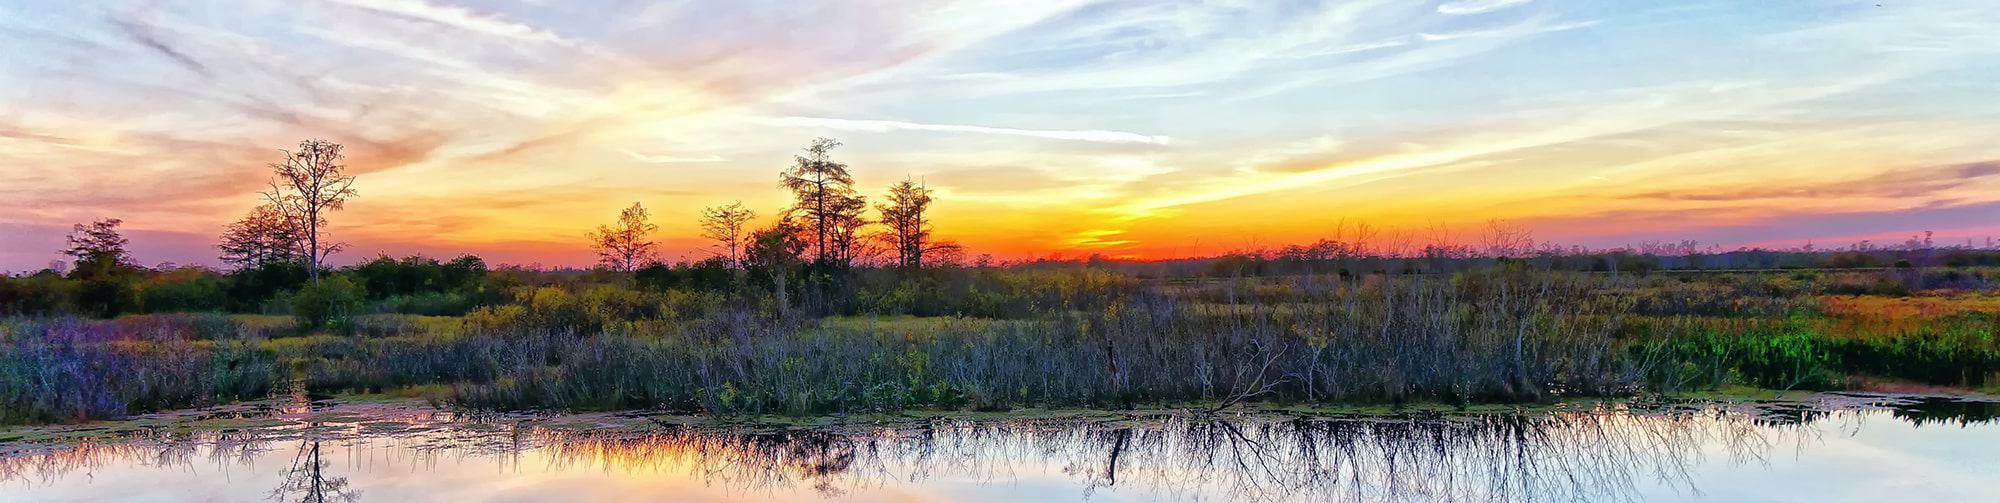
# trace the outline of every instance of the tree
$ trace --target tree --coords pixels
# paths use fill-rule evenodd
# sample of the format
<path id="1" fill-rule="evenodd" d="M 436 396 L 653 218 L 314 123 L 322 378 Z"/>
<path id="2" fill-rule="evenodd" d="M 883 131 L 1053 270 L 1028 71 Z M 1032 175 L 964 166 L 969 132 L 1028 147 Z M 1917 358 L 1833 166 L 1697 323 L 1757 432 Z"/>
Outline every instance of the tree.
<path id="1" fill-rule="evenodd" d="M 342 145 L 326 140 L 303 140 L 296 151 L 285 151 L 285 162 L 271 164 L 276 179 L 270 182 L 270 190 L 263 193 L 267 201 L 301 230 L 306 245 L 304 249 L 311 281 L 318 282 L 320 266 L 327 257 L 343 248 L 341 243 L 322 243 L 327 213 L 342 209 L 347 198 L 358 194 L 350 187 L 356 178 L 344 174 Z"/>
<path id="2" fill-rule="evenodd" d="M 931 237 L 931 225 L 925 215 L 932 200 L 932 190 L 907 179 L 890 187 L 887 197 L 888 204 L 880 204 L 876 206 L 882 216 L 881 223 L 888 228 L 882 236 L 893 250 L 897 258 L 897 265 L 906 268 L 921 268 L 925 263 L 925 256 L 930 254 L 956 252 L 959 248 L 958 244 L 947 242 L 932 242 Z"/>
<path id="3" fill-rule="evenodd" d="M 803 227 L 812 232 L 812 251 L 816 261 L 826 264 L 850 265 L 855 254 L 859 229 L 867 223 L 861 216 L 866 207 L 865 199 L 854 190 L 853 181 L 844 164 L 832 160 L 829 153 L 841 144 L 832 138 L 818 138 L 806 150 L 806 155 L 796 156 L 794 165 L 781 173 L 781 186 L 793 192 L 796 198 L 794 210 Z"/>
<path id="4" fill-rule="evenodd" d="M 702 236 L 716 241 L 717 254 L 726 258 L 730 267 L 742 267 L 741 252 L 749 237 L 743 226 L 756 217 L 755 212 L 744 207 L 738 202 L 725 206 L 704 208 L 701 219 Z"/>
<path id="5" fill-rule="evenodd" d="M 138 267 L 132 264 L 126 246 L 129 242 L 116 230 L 123 220 L 111 218 L 96 221 L 88 225 L 76 224 L 66 239 L 68 246 L 62 253 L 73 258 L 74 263 L 67 277 L 78 283 L 77 302 L 79 308 L 102 317 L 113 317 L 137 307 L 136 287 Z"/>
<path id="6" fill-rule="evenodd" d="M 73 258 L 73 267 L 69 274 L 73 278 L 91 278 L 112 275 L 124 269 L 133 269 L 126 246 L 129 242 L 116 230 L 122 223 L 121 219 L 110 218 L 95 221 L 87 226 L 83 224 L 76 224 L 66 239 L 68 247 L 62 253 Z"/>
<path id="7" fill-rule="evenodd" d="M 657 226 L 648 222 L 648 211 L 636 201 L 632 206 L 624 210 L 616 224 L 609 226 L 601 225 L 593 235 L 594 246 L 603 264 L 611 270 L 622 272 L 632 271 L 651 259 L 655 243 L 647 239 L 650 233 L 657 230 Z"/>
<path id="8" fill-rule="evenodd" d="M 790 308 L 788 282 L 793 266 L 797 264 L 808 245 L 802 235 L 804 230 L 796 224 L 796 220 L 789 215 L 782 215 L 769 226 L 753 233 L 745 248 L 745 262 L 769 271 L 774 287 L 774 298 L 780 317 L 788 317 Z"/>
<path id="9" fill-rule="evenodd" d="M 298 221 L 287 217 L 283 210 L 272 204 L 264 204 L 255 208 L 246 216 L 228 226 L 217 247 L 221 250 L 221 260 L 242 269 L 253 269 L 268 265 L 299 262 L 305 255 L 305 231 L 298 225 Z"/>

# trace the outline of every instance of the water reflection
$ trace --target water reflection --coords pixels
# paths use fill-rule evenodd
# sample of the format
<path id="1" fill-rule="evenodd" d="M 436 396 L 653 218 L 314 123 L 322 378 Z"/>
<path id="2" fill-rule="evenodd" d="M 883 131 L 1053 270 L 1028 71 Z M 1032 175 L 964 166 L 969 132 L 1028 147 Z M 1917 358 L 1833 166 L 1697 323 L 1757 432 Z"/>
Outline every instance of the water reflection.
<path id="1" fill-rule="evenodd" d="M 381 476 L 363 462 L 330 463 L 329 459 L 406 458 L 420 473 L 443 457 L 496 466 L 485 477 L 531 478 L 546 473 L 599 472 L 632 479 L 677 474 L 749 499 L 805 494 L 836 498 L 947 479 L 1005 483 L 1031 473 L 1056 473 L 1074 485 L 1074 497 L 1088 498 L 1110 489 L 1163 500 L 1352 501 L 1628 501 L 1642 499 L 1644 488 L 1665 486 L 1686 494 L 1700 490 L 1694 471 L 1718 452 L 1727 464 L 1761 464 L 1783 445 L 1808 450 L 1824 430 L 1853 431 L 1864 416 L 1897 418 L 1918 425 L 1985 425 L 1995 419 L 1996 404 L 1937 399 L 1838 398 L 1813 405 L 1718 406 L 1689 404 L 1650 407 L 1606 406 L 1550 413 L 1395 417 L 1222 417 L 1175 414 L 980 422 L 938 421 L 902 425 L 783 429 L 609 425 L 601 427 L 514 417 L 469 418 L 435 413 L 372 411 L 336 422 L 309 422 L 229 431 L 147 432 L 110 440 L 39 447 L 0 457 L 0 481 L 23 481 L 47 490 L 61 490 L 102 473 L 136 466 L 173 468 L 195 465 L 255 467 L 260 460 L 289 459 L 268 499 L 289 502 L 360 501 L 370 478 Z"/>
<path id="2" fill-rule="evenodd" d="M 316 423 L 311 423 L 298 442 L 295 455 L 290 467 L 284 472 L 283 483 L 269 494 L 269 500 L 284 503 L 326 503 L 330 501 L 353 503 L 359 501 L 360 493 L 349 486 L 347 477 L 333 476 L 327 471 L 328 463 L 324 458 L 321 435 L 324 427 Z"/>

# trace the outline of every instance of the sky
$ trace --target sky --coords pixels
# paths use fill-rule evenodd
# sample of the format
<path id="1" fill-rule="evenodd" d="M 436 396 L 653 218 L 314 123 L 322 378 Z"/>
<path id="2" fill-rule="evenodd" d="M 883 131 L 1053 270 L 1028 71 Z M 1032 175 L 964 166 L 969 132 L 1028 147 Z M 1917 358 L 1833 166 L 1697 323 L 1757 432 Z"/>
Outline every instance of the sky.
<path id="1" fill-rule="evenodd" d="M 1050 256 L 1188 257 L 1364 234 L 1386 244 L 1472 241 L 1495 221 L 1533 230 L 1536 239 L 1598 247 L 1694 239 L 1705 247 L 1841 245 L 1864 239 L 1899 241 L 1928 229 L 1949 244 L 2000 232 L 2000 12 L 1989 0 L 1861 1 L 1344 0 L 682 1 L 427 0 L 14 1 L 0 8 L 0 270 L 46 268 L 74 223 L 120 217 L 139 263 L 216 264 L 215 237 L 257 203 L 282 150 L 316 137 L 344 143 L 359 195 L 331 219 L 331 237 L 350 244 L 341 261 L 384 255 L 476 253 L 496 263 L 586 266 L 593 261 L 586 234 L 637 201 L 651 210 L 665 260 L 706 257 L 696 220 L 701 208 L 740 201 L 767 219 L 788 205 L 777 176 L 814 137 L 835 137 L 861 191 L 877 200 L 890 184 L 912 178 L 934 189 L 936 234 L 1001 259 Z"/>

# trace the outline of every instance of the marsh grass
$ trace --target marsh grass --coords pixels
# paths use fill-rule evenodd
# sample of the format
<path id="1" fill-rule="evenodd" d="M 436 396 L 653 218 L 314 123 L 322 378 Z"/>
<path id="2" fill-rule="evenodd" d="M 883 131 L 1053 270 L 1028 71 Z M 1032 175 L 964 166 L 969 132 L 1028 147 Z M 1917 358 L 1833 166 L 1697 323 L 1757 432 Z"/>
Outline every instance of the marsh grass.
<path id="1" fill-rule="evenodd" d="M 1639 385 L 1641 374 L 1616 352 L 1621 301 L 1588 295 L 1590 276 L 1517 275 L 1509 277 L 1303 278 L 1281 287 L 1302 299 L 1287 303 L 1213 302 L 1254 297 L 1227 292 L 1237 283 L 1151 289 L 1131 293 L 1095 311 L 1063 311 L 1028 319 L 865 317 L 784 321 L 741 312 L 594 332 L 555 331 L 536 324 L 512 327 L 469 324 L 464 332 L 419 331 L 392 337 L 333 338 L 280 347 L 284 360 L 312 362 L 301 370 L 309 387 L 363 391 L 437 382 L 454 383 L 454 402 L 491 408 L 647 408 L 737 414 L 859 413 L 931 408 L 1001 410 L 1017 407 L 1132 407 L 1139 404 L 1260 401 L 1319 403 L 1433 401 L 1455 403 L 1539 401 L 1555 396 L 1627 393 Z"/>
<path id="2" fill-rule="evenodd" d="M 269 392 L 277 375 L 269 352 L 261 348 L 259 337 L 223 316 L 174 315 L 113 322 L 90 322 L 72 319 L 30 320 L 12 322 L 0 334 L 0 424 L 67 422 L 113 418 L 144 411 L 197 406 L 264 397 Z"/>
<path id="3" fill-rule="evenodd" d="M 1226 407 L 1254 401 L 1268 405 L 1545 403 L 1568 398 L 1733 389 L 1839 389 L 1861 375 L 1967 388 L 2000 384 L 2000 344 L 1992 290 L 1916 290 L 1897 295 L 1828 293 L 1909 272 L 1807 272 L 1614 275 L 1497 267 L 1453 274 L 1308 275 L 1145 282 L 1101 273 L 1038 271 L 1022 277 L 940 277 L 931 287 L 971 289 L 902 306 L 989 313 L 993 316 L 864 314 L 820 318 L 775 316 L 769 304 L 701 292 L 621 290 L 611 285 L 522 287 L 517 302 L 481 308 L 464 317 L 381 314 L 354 317 L 332 332 L 300 332 L 288 317 L 154 314 L 99 321 L 15 318 L 0 320 L 0 422 L 74 421 L 258 397 L 280 383 L 296 382 L 315 392 L 405 395 L 487 409 L 650 409 L 734 416 L 886 413 L 915 410 L 1003 411 L 1020 408 Z"/>

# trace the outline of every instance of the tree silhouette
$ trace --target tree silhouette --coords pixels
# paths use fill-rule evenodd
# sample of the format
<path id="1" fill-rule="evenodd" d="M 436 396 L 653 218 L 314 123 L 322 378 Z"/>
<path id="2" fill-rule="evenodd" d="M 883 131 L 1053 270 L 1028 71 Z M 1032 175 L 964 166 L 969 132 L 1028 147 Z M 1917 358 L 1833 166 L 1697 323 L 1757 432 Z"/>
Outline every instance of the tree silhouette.
<path id="1" fill-rule="evenodd" d="M 861 216 L 867 205 L 864 198 L 856 193 L 846 165 L 832 160 L 829 152 L 842 144 L 832 138 L 818 138 L 806 150 L 806 155 L 796 156 L 794 165 L 781 173 L 781 186 L 794 193 L 796 200 L 793 210 L 805 228 L 813 232 L 812 251 L 816 261 L 825 264 L 845 266 L 851 264 L 857 250 L 857 236 L 860 228 L 868 223 Z"/>
<path id="2" fill-rule="evenodd" d="M 114 274 L 120 270 L 133 267 L 126 246 L 129 242 L 116 230 L 122 223 L 121 219 L 110 218 L 95 221 L 88 225 L 76 223 L 71 234 L 66 237 L 67 248 L 61 252 L 75 260 L 70 274 L 72 278 L 95 278 Z"/>
<path id="3" fill-rule="evenodd" d="M 632 206 L 622 211 L 617 223 L 609 226 L 601 225 L 592 236 L 597 253 L 605 266 L 613 271 L 627 272 L 635 269 L 652 258 L 655 243 L 647 239 L 651 232 L 657 230 L 657 226 L 648 222 L 648 211 L 636 201 Z"/>
<path id="4" fill-rule="evenodd" d="M 353 503 L 359 500 L 360 492 L 352 488 L 345 477 L 329 477 L 325 470 L 328 464 L 323 458 L 320 440 L 310 433 L 302 440 L 292 465 L 286 472 L 282 483 L 269 494 L 268 500 L 284 503 L 319 503 L 338 502 Z M 310 427 L 318 428 L 320 423 L 312 423 Z"/>
<path id="5" fill-rule="evenodd" d="M 271 264 L 296 262 L 305 256 L 304 230 L 298 225 L 298 221 L 287 217 L 281 209 L 271 204 L 264 204 L 255 208 L 243 218 L 229 225 L 217 246 L 221 251 L 221 260 L 242 269 L 251 269 Z"/>
<path id="6" fill-rule="evenodd" d="M 356 178 L 344 174 L 342 145 L 327 140 L 315 139 L 301 142 L 296 151 L 286 151 L 285 162 L 271 164 L 276 179 L 270 182 L 270 190 L 263 193 L 267 201 L 302 230 L 310 280 L 317 282 L 321 265 L 327 257 L 343 248 L 344 244 L 322 242 L 327 213 L 342 209 L 347 198 L 358 194 L 350 187 Z"/>
<path id="7" fill-rule="evenodd" d="M 933 199 L 931 189 L 907 179 L 890 187 L 886 204 L 878 204 L 877 208 L 882 216 L 881 223 L 888 228 L 882 236 L 894 251 L 899 266 L 907 268 L 921 268 L 925 263 L 925 256 L 937 253 L 957 252 L 960 248 L 958 244 L 949 242 L 932 242 L 931 237 L 931 224 L 925 215 Z"/>
<path id="8" fill-rule="evenodd" d="M 804 229 L 799 228 L 790 215 L 782 215 L 769 226 L 752 233 L 745 250 L 745 264 L 764 268 L 771 275 L 774 285 L 774 297 L 780 317 L 788 317 L 790 304 L 789 300 L 788 279 L 794 266 L 798 264 L 808 244 L 802 236 Z"/>
<path id="9" fill-rule="evenodd" d="M 738 202 L 730 205 L 704 208 L 700 222 L 703 230 L 702 236 L 715 241 L 718 255 L 726 257 L 731 267 L 740 267 L 744 264 L 740 253 L 750 237 L 743 227 L 757 216 L 755 212 L 744 207 Z"/>
<path id="10" fill-rule="evenodd" d="M 103 317 L 113 317 L 137 307 L 136 284 L 140 269 L 131 263 L 126 246 L 128 241 L 116 230 L 123 220 L 111 218 L 96 221 L 88 225 L 77 224 L 66 239 L 68 246 L 62 253 L 73 258 L 74 264 L 66 277 L 79 283 L 75 298 L 80 308 Z"/>

